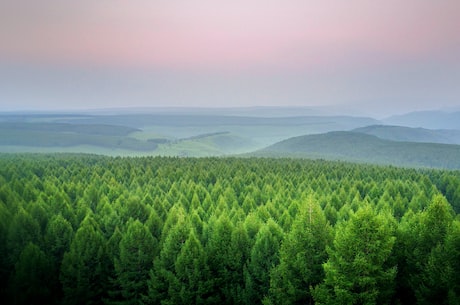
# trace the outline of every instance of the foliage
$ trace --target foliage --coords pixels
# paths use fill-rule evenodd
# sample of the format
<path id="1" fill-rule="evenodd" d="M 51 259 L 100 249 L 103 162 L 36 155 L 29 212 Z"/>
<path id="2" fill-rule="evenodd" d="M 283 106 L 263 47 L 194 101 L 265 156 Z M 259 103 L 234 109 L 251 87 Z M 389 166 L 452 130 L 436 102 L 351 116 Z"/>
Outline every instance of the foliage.
<path id="1" fill-rule="evenodd" d="M 459 205 L 460 173 L 456 171 L 406 169 L 335 162 L 286 159 L 230 158 L 114 158 L 89 155 L 0 155 L 0 269 L 1 279 L 0 302 L 4 304 L 101 304 L 197 304 L 429 304 L 433 303 L 456 304 L 460 301 L 460 218 L 456 215 Z"/>

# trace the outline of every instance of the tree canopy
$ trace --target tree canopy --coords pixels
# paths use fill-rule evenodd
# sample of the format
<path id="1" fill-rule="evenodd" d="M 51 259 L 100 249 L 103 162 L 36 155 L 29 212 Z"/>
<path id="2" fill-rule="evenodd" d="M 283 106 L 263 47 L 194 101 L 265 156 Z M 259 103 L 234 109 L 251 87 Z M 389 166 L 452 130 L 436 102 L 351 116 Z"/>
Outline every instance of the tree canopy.
<path id="1" fill-rule="evenodd" d="M 457 214 L 460 206 L 460 171 L 399 168 L 327 161 L 251 158 L 174 158 L 154 157 L 128 158 L 65 154 L 45 155 L 14 155 L 2 154 L 0 161 L 0 303 L 8 304 L 253 304 L 458 304 L 460 300 L 460 218 Z"/>

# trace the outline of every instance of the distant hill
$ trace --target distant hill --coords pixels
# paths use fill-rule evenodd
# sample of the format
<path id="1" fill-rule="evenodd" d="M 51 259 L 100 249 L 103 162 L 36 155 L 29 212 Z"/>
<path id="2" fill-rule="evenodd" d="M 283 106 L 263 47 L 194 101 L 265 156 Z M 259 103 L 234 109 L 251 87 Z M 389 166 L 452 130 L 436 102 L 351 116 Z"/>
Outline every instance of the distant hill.
<path id="1" fill-rule="evenodd" d="M 293 126 L 326 126 L 329 128 L 332 126 L 337 129 L 350 129 L 375 124 L 381 123 L 374 119 L 366 117 L 338 116 L 307 116 L 285 117 L 260 117 L 238 116 L 213 115 L 199 114 L 127 114 L 125 115 L 112 115 L 90 116 L 83 118 L 63 118 L 55 122 L 86 124 L 98 124 L 119 125 L 128 126 L 134 128 L 143 128 L 147 126 L 172 126 L 176 127 L 191 126 Z"/>
<path id="2" fill-rule="evenodd" d="M 0 122 L 0 130 L 15 130 L 30 131 L 53 132 L 65 132 L 81 134 L 96 135 L 124 136 L 137 131 L 141 131 L 139 129 L 128 127 L 116 125 L 98 124 L 73 124 L 65 123 L 43 122 Z"/>
<path id="3" fill-rule="evenodd" d="M 319 158 L 324 159 L 395 165 L 399 166 L 444 168 L 455 169 L 460 169 L 460 145 L 455 145 L 422 143 L 400 142 L 381 139 L 375 136 L 356 132 L 345 132 L 341 131 L 322 134 L 302 136 L 288 139 L 275 144 L 255 153 L 258 156 Z"/>
<path id="4" fill-rule="evenodd" d="M 98 124 L 77 124 L 78 120 L 73 123 L 39 122 L 29 122 L 23 119 L 11 119 L 0 123 L 0 151 L 7 152 L 83 152 L 109 154 L 126 154 L 147 153 L 157 155 L 192 156 L 200 157 L 205 156 L 220 156 L 251 151 L 261 147 L 249 138 L 236 135 L 226 131 L 197 134 L 193 136 L 181 138 L 166 138 L 156 137 L 150 138 L 148 133 L 144 134 L 140 129 L 116 125 Z"/>
<path id="5" fill-rule="evenodd" d="M 73 151 L 73 146 L 88 145 L 92 147 L 104 147 L 105 150 L 80 148 L 79 152 L 103 153 L 116 154 L 116 150 L 128 150 L 136 154 L 140 152 L 172 156 L 210 156 L 234 154 L 254 151 L 288 138 L 301 135 L 321 133 L 337 130 L 346 130 L 381 123 L 373 118 L 345 116 L 301 116 L 309 109 L 281 108 L 251 108 L 250 114 L 255 116 L 237 116 L 207 113 L 204 109 L 181 109 L 182 113 L 173 113 L 179 109 L 165 109 L 165 113 L 151 113 L 148 108 L 144 112 L 134 113 L 127 109 L 125 113 L 116 112 L 82 113 L 0 113 L 0 151 L 18 151 L 31 150 L 36 147 L 54 151 Z M 280 117 L 274 115 L 292 114 L 298 109 L 298 116 Z M 260 115 L 272 115 L 269 117 L 256 117 L 255 115 L 260 109 Z"/>
<path id="6" fill-rule="evenodd" d="M 157 148 L 157 144 L 151 142 L 143 141 L 127 136 L 130 134 L 139 130 L 133 128 L 121 126 L 98 124 L 82 124 L 48 123 L 9 122 L 0 122 L 0 146 L 18 146 L 42 148 L 45 147 L 59 147 L 64 148 L 85 145 L 114 149 L 120 149 L 138 151 L 152 151 Z"/>
<path id="7" fill-rule="evenodd" d="M 257 106 L 235 107 L 121 107 L 80 110 L 71 114 L 75 116 L 92 115 L 115 115 L 138 114 L 185 115 L 200 115 L 223 116 L 270 117 L 287 117 L 310 116 L 356 115 L 360 114 L 356 110 L 349 106 L 337 105 L 329 105 L 327 106 Z M 19 115 L 26 114 L 47 114 L 44 112 L 22 112 L 8 112 L 9 115 L 15 114 Z"/>
<path id="8" fill-rule="evenodd" d="M 393 116 L 383 120 L 384 124 L 412 127 L 420 127 L 430 129 L 455 129 L 460 130 L 460 111 L 454 112 L 430 111 L 422 111 L 418 112 L 413 112 L 402 115 Z"/>
<path id="9" fill-rule="evenodd" d="M 226 132 L 215 132 L 217 133 L 203 134 L 183 139 L 173 140 L 159 145 L 155 153 L 159 155 L 170 155 L 186 157 L 192 156 L 195 157 L 218 156 L 228 155 L 249 152 L 257 148 L 257 144 L 252 141 L 251 139 L 242 137 Z"/>
<path id="10" fill-rule="evenodd" d="M 422 128 L 416 128 L 397 126 L 375 125 L 364 127 L 355 129 L 352 131 L 376 136 L 382 139 L 397 141 L 410 142 L 438 143 L 449 144 L 460 144 L 460 130 L 434 130 Z"/>

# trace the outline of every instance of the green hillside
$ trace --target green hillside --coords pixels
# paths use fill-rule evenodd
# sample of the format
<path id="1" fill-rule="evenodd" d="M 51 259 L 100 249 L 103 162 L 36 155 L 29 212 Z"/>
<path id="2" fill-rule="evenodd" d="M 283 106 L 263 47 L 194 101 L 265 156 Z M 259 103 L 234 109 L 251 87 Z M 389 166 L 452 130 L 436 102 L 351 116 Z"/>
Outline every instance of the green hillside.
<path id="1" fill-rule="evenodd" d="M 381 139 L 375 136 L 354 132 L 332 132 L 324 134 L 311 135 L 296 137 L 285 140 L 275 144 L 255 153 L 257 156 L 273 156 L 294 157 L 317 158 L 383 164 L 388 164 L 402 166 L 427 167 L 460 169 L 460 145 L 455 145 L 422 143 L 402 142 L 392 141 Z"/>
<path id="2" fill-rule="evenodd" d="M 154 155 L 190 157 L 191 156 L 196 157 L 219 156 L 242 153 L 252 151 L 259 146 L 253 140 L 226 132 L 215 132 L 217 133 L 203 134 L 176 140 L 171 140 L 166 143 L 158 144 L 158 147 Z"/>
<path id="3" fill-rule="evenodd" d="M 150 132 L 128 127 L 116 125 L 96 124 L 55 123 L 50 122 L 0 122 L 0 151 L 7 152 L 78 152 L 111 155 L 146 155 L 144 154 L 171 156 L 193 156 L 197 157 L 212 156 L 219 156 L 247 152 L 260 148 L 260 145 L 249 138 L 240 136 L 229 132 L 217 132 L 197 134 L 198 130 L 189 131 L 193 136 L 178 138 L 160 135 Z"/>
<path id="4" fill-rule="evenodd" d="M 55 123 L 48 122 L 44 123 L 12 122 L 0 122 L 0 148 L 8 146 L 22 147 L 49 148 L 54 147 L 57 151 L 60 148 L 66 148 L 85 145 L 96 147 L 137 151 L 152 151 L 156 149 L 157 145 L 151 142 L 141 141 L 135 138 L 129 136 L 129 134 L 139 130 L 133 128 L 121 126 L 97 124 L 86 125 Z"/>
<path id="5" fill-rule="evenodd" d="M 352 131 L 376 136 L 380 138 L 394 141 L 413 142 L 435 143 L 452 144 L 460 144 L 460 130 L 434 130 L 422 128 L 415 128 L 399 126 L 375 125 L 357 128 Z"/>

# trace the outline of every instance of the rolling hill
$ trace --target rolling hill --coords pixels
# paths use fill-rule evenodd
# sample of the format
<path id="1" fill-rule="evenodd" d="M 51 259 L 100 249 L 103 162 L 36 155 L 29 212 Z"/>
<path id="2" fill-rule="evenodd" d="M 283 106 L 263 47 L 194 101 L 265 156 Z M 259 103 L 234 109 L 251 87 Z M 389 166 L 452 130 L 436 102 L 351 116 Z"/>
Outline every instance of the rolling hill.
<path id="1" fill-rule="evenodd" d="M 296 137 L 279 142 L 255 153 L 256 156 L 313 158 L 382 164 L 413 167 L 428 167 L 439 168 L 460 169 L 460 145 L 455 145 L 424 143 L 402 142 L 381 139 L 375 136 L 361 133 L 340 131 L 342 132 L 331 132 L 323 134 L 311 135 Z"/>
<path id="2" fill-rule="evenodd" d="M 129 112 L 125 114 L 101 114 L 97 115 L 77 114 L 42 114 L 0 115 L 0 151 L 46 151 L 85 152 L 107 154 L 139 154 L 202 157 L 246 153 L 268 146 L 266 149 L 258 150 L 255 155 L 337 159 L 350 161 L 423 167 L 460 168 L 460 146 L 436 144 L 437 143 L 460 144 L 460 130 L 434 130 L 396 126 L 385 126 L 376 120 L 364 117 L 334 116 L 258 117 L 242 116 L 229 116 L 201 113 L 155 113 L 133 114 Z M 331 132 L 331 130 L 342 130 L 342 132 Z"/>
<path id="3" fill-rule="evenodd" d="M 435 130 L 420 128 L 415 128 L 399 126 L 375 125 L 365 127 L 361 127 L 353 130 L 355 132 L 376 136 L 382 139 L 390 140 L 394 141 L 413 142 L 435 143 L 452 144 L 460 144 L 460 130 Z"/>
<path id="4" fill-rule="evenodd" d="M 203 127 L 216 126 L 282 126 L 317 126 L 321 128 L 350 129 L 379 123 L 379 121 L 366 117 L 338 116 L 301 116 L 279 117 L 259 117 L 241 116 L 209 115 L 196 113 L 192 114 L 180 114 L 169 113 L 165 114 L 123 114 L 92 116 L 73 118 L 61 118 L 55 122 L 85 124 L 103 124 L 128 126 L 134 128 L 143 128 L 147 126 L 159 126 L 188 127 L 205 126 Z"/>
<path id="5" fill-rule="evenodd" d="M 0 151 L 18 152 L 31 151 L 36 147 L 40 151 L 58 151 L 73 152 L 73 148 L 79 148 L 74 152 L 105 153 L 112 155 L 120 151 L 121 155 L 143 153 L 155 155 L 182 156 L 217 156 L 250 152 L 291 137 L 307 134 L 320 133 L 336 130 L 345 130 L 380 123 L 374 119 L 363 117 L 339 116 L 298 116 L 280 117 L 274 115 L 292 114 L 295 109 L 274 108 L 264 109 L 255 108 L 249 113 L 254 114 L 260 110 L 261 115 L 272 115 L 265 117 L 224 115 L 203 109 L 168 110 L 164 112 L 154 113 L 148 111 L 135 113 L 130 110 L 99 113 L 0 113 Z M 301 113 L 300 109 L 298 115 L 304 114 L 306 110 Z"/>
<path id="6" fill-rule="evenodd" d="M 455 129 L 460 130 L 460 111 L 453 112 L 435 111 L 419 111 L 417 112 L 411 112 L 406 114 L 400 115 L 392 116 L 383 120 L 384 124 L 390 125 L 394 125 L 412 127 L 418 127 L 430 129 Z"/>
<path id="7" fill-rule="evenodd" d="M 141 141 L 128 135 L 138 130 L 133 128 L 113 125 L 95 124 L 77 124 L 55 123 L 48 122 L 42 123 L 16 122 L 0 122 L 0 147 L 16 147 L 12 150 L 22 150 L 17 147 L 48 148 L 64 148 L 88 146 L 111 149 L 116 149 L 138 151 L 152 151 L 157 148 L 157 144 L 151 142 Z"/>
<path id="8" fill-rule="evenodd" d="M 0 122 L 0 151 L 5 152 L 82 152 L 115 155 L 145 155 L 192 156 L 196 157 L 211 156 L 219 156 L 247 152 L 260 148 L 260 144 L 256 143 L 247 137 L 243 137 L 227 132 L 216 132 L 200 134 L 182 138 L 176 138 L 150 137 L 150 134 L 135 128 L 115 125 L 97 124 L 88 124 L 15 121 L 11 122 Z"/>

